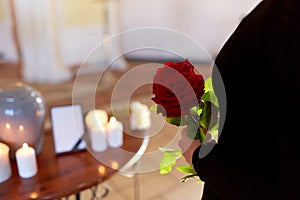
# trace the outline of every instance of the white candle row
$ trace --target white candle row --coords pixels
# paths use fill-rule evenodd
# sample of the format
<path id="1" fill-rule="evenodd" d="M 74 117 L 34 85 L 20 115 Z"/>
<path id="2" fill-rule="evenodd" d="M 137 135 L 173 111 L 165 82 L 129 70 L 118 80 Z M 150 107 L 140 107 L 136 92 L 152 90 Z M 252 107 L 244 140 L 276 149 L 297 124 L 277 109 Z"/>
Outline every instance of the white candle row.
<path id="1" fill-rule="evenodd" d="M 31 147 L 29 147 L 27 143 L 24 143 L 22 147 L 17 150 L 15 154 L 17 165 L 19 175 L 23 178 L 28 178 L 32 177 L 37 174 L 38 169 L 37 166 L 36 155 L 35 150 Z M 11 177 L 11 169 L 9 155 L 9 148 L 6 144 L 2 143 L 0 143 L 0 183 L 1 183 L 7 180 Z"/>
<path id="2" fill-rule="evenodd" d="M 108 115 L 105 111 L 101 110 L 94 110 L 89 112 L 86 116 L 85 120 L 90 137 L 91 145 L 91 149 L 96 152 L 101 152 L 105 151 L 108 147 L 115 148 L 122 146 L 123 142 L 123 124 L 116 119 L 115 117 L 111 117 L 108 122 Z"/>

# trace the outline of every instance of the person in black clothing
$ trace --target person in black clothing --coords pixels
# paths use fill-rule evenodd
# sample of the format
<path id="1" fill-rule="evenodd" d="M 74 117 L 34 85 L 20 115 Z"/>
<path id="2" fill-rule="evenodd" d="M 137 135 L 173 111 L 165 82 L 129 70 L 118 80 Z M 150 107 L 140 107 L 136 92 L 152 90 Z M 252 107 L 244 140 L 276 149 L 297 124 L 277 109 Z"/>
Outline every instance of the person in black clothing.
<path id="1" fill-rule="evenodd" d="M 217 55 L 212 75 L 214 89 L 220 101 L 220 114 L 226 120 L 220 121 L 223 127 L 218 142 L 206 156 L 201 156 L 201 152 L 212 145 L 208 144 L 202 145 L 197 140 L 191 141 L 186 135 L 186 131 L 182 131 L 182 139 L 178 142 L 183 151 L 185 159 L 194 167 L 200 177 L 205 183 L 203 199 L 213 200 L 217 199 L 240 200 L 280 199 L 285 200 L 300 198 L 299 160 L 300 156 L 299 145 L 299 112 L 300 83 L 299 71 L 300 65 L 299 61 L 300 51 L 300 1 L 294 0 L 263 0 L 245 17 Z M 220 88 L 221 81 L 215 78 L 219 72 L 222 77 L 226 93 L 225 97 Z M 226 99 L 226 105 L 222 99 Z"/>

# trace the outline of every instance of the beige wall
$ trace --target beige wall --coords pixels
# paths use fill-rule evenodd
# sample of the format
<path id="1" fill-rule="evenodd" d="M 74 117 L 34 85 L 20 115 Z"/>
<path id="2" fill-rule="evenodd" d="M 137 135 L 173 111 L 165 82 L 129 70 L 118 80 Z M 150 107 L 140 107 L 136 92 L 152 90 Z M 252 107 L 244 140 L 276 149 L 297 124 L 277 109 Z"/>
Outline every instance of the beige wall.
<path id="1" fill-rule="evenodd" d="M 0 0 L 0 22 L 4 21 L 4 11 L 3 0 Z"/>
<path id="2" fill-rule="evenodd" d="M 75 26 L 90 25 L 101 24 L 102 22 L 101 3 L 97 0 L 63 0 L 62 2 L 63 14 L 64 18 L 63 21 L 66 26 Z M 5 19 L 3 1 L 5 0 L 0 0 L 0 22 L 4 21 Z"/>
<path id="3" fill-rule="evenodd" d="M 64 20 L 63 18 L 64 25 L 69 26 L 77 26 L 92 25 L 101 24 L 103 19 L 101 10 L 102 6 L 100 2 L 97 0 L 63 0 L 62 6 L 63 8 L 63 12 Z"/>

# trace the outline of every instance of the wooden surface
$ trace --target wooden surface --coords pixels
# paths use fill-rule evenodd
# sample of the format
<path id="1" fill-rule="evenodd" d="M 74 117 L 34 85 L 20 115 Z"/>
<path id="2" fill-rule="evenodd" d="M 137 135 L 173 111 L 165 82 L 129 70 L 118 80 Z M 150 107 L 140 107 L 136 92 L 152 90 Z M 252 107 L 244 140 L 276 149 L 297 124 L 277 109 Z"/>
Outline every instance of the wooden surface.
<path id="1" fill-rule="evenodd" d="M 63 155 L 56 155 L 54 151 L 54 145 L 51 131 L 47 131 L 45 134 L 43 149 L 41 153 L 37 156 L 38 168 L 38 174 L 31 178 L 25 179 L 19 177 L 17 170 L 16 162 L 11 159 L 12 173 L 12 177 L 5 182 L 0 183 L 0 199 L 6 200 L 19 199 L 56 199 L 80 192 L 81 191 L 96 185 L 104 181 L 114 174 L 118 168 L 121 168 L 139 149 L 143 139 L 124 134 L 124 143 L 122 147 L 113 149 L 109 148 L 107 151 L 95 154 L 90 152 L 89 150 Z"/>

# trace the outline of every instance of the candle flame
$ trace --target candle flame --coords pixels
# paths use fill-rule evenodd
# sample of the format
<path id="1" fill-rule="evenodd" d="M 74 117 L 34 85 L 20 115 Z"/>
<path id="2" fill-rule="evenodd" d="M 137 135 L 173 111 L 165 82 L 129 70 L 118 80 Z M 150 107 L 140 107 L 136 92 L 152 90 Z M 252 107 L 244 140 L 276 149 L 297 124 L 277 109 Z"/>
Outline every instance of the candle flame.
<path id="1" fill-rule="evenodd" d="M 37 110 L 36 113 L 37 116 L 41 116 L 42 114 L 41 110 Z"/>
<path id="2" fill-rule="evenodd" d="M 108 120 L 108 116 L 106 112 L 107 111 L 101 110 L 91 110 L 93 111 L 89 111 L 85 118 L 85 122 L 88 128 L 92 129 L 97 128 L 101 128 L 105 126 L 107 124 Z"/>
<path id="3" fill-rule="evenodd" d="M 106 170 L 104 166 L 103 167 L 102 165 L 98 167 L 98 171 L 101 176 L 105 174 Z"/>
<path id="4" fill-rule="evenodd" d="M 12 126 L 8 123 L 6 123 L 5 126 L 8 131 L 11 127 Z"/>
<path id="5" fill-rule="evenodd" d="M 115 170 L 117 170 L 119 167 L 119 163 L 115 161 L 114 160 L 111 164 L 111 168 Z"/>
<path id="6" fill-rule="evenodd" d="M 17 81 L 16 86 L 21 87 L 24 85 L 22 82 L 18 82 Z"/>
<path id="7" fill-rule="evenodd" d="M 36 192 L 34 192 L 30 194 L 30 198 L 33 199 L 34 199 L 38 198 L 38 193 Z"/>
<path id="8" fill-rule="evenodd" d="M 109 122 L 115 124 L 117 123 L 117 121 L 116 117 L 110 117 Z"/>
<path id="9" fill-rule="evenodd" d="M 22 147 L 24 148 L 22 149 L 28 149 L 28 144 L 27 143 L 23 143 Z"/>
<path id="10" fill-rule="evenodd" d="M 23 131 L 24 130 L 24 126 L 23 125 L 19 125 L 19 131 Z"/>
<path id="11" fill-rule="evenodd" d="M 112 129 L 117 128 L 121 128 L 119 127 L 119 123 L 116 118 L 117 117 L 110 117 L 109 122 L 107 125 L 109 129 L 112 128 Z"/>

